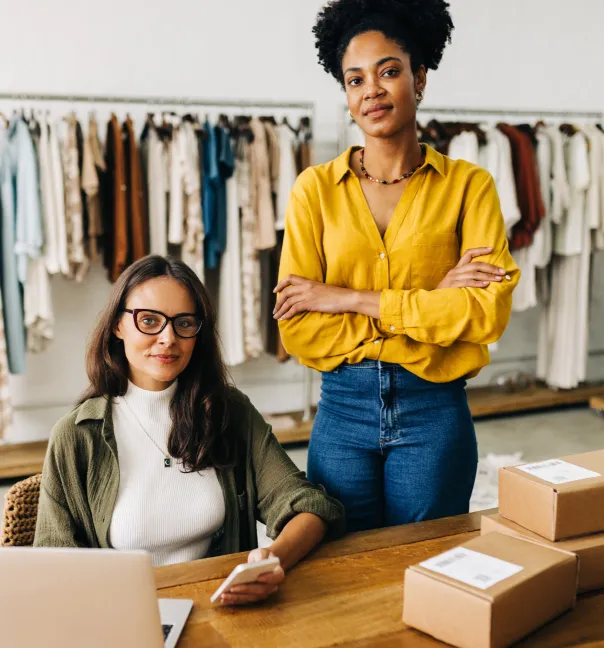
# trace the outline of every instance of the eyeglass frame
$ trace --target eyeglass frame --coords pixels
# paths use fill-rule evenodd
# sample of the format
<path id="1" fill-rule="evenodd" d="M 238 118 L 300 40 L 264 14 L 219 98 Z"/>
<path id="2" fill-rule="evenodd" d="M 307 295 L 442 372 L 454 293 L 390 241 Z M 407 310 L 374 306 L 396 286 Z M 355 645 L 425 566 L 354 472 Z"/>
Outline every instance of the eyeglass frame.
<path id="1" fill-rule="evenodd" d="M 133 315 L 134 325 L 138 331 L 145 335 L 159 335 L 166 327 L 170 323 L 172 324 L 172 328 L 176 336 L 182 339 L 191 339 L 197 336 L 200 332 L 203 326 L 203 321 L 196 313 L 180 313 L 171 318 L 163 312 L 151 309 L 132 309 L 122 308 L 121 312 L 129 313 Z M 153 333 L 142 331 L 139 326 L 137 319 L 138 314 L 142 312 L 146 312 L 160 315 L 166 319 L 158 331 Z M 183 316 L 192 316 L 198 318 L 200 322 L 199 327 L 193 335 L 189 336 L 181 336 L 176 330 L 174 323 L 175 320 Z"/>

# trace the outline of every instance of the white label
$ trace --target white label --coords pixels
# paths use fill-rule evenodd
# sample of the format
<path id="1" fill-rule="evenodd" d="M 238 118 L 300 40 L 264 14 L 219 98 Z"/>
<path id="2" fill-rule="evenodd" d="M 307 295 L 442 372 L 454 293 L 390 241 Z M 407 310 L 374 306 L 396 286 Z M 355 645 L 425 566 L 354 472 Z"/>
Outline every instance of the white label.
<path id="1" fill-rule="evenodd" d="M 481 590 L 485 590 L 506 579 L 522 571 L 523 567 L 474 551 L 462 547 L 458 547 L 420 564 L 424 568 L 473 586 Z"/>
<path id="2" fill-rule="evenodd" d="M 520 466 L 517 467 L 518 469 L 535 476 L 543 480 L 553 484 L 560 484 L 573 482 L 602 476 L 600 474 L 576 465 L 557 459 Z"/>

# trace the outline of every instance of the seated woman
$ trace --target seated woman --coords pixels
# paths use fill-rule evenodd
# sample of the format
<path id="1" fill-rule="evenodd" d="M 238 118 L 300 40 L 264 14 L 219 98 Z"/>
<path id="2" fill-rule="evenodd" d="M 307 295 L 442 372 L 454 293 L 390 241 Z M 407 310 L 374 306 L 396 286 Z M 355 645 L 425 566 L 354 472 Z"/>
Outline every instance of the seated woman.
<path id="1" fill-rule="evenodd" d="M 320 542 L 327 532 L 334 535 L 343 530 L 343 506 L 306 480 L 285 453 L 270 428 L 246 396 L 228 384 L 216 334 L 215 315 L 206 290 L 193 271 L 181 261 L 151 255 L 135 263 L 122 274 L 99 321 L 88 348 L 87 371 L 91 384 L 76 408 L 54 426 L 44 466 L 35 541 L 36 546 L 114 548 L 120 550 L 147 549 L 155 566 L 195 560 L 208 556 L 251 550 L 249 562 L 276 555 L 283 565 L 251 585 L 234 588 L 222 597 L 223 604 L 247 603 L 267 598 L 284 579 L 284 570 L 294 565 Z M 275 540 L 269 549 L 257 549 L 256 518 L 267 525 L 267 534 Z"/>

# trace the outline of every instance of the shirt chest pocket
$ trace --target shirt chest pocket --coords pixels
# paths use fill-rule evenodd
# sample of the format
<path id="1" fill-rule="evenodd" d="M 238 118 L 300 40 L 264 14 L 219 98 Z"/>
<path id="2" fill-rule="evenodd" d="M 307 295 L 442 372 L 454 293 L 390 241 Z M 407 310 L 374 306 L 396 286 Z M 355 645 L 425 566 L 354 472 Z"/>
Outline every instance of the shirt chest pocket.
<path id="1" fill-rule="evenodd" d="M 434 290 L 450 270 L 456 266 L 460 258 L 459 240 L 456 232 L 442 232 L 438 233 L 417 233 L 413 235 L 411 260 L 412 270 L 412 288 L 419 288 L 427 290 Z"/>

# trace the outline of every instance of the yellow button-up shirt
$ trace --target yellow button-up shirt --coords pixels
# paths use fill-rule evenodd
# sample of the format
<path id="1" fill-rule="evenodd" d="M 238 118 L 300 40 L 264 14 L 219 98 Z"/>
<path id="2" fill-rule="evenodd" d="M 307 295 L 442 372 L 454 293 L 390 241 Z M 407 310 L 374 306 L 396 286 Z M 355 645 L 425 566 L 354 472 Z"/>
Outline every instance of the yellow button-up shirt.
<path id="1" fill-rule="evenodd" d="M 332 314 L 306 312 L 279 323 L 285 349 L 305 365 L 321 371 L 331 371 L 344 362 L 355 364 L 366 358 L 399 364 L 426 380 L 439 383 L 476 375 L 489 361 L 488 345 L 500 338 L 510 319 L 513 290 L 519 279 L 519 271 L 510 254 L 500 204 L 493 179 L 487 171 L 462 160 L 454 161 L 427 146 L 425 163 L 411 178 L 382 238 L 368 206 L 359 179 L 350 167 L 351 149 L 329 163 L 309 168 L 299 176 L 289 202 L 279 279 L 291 274 L 350 289 L 380 291 L 380 320 L 356 313 Z M 504 268 L 511 279 L 482 288 L 461 288 L 435 289 L 468 248 L 493 247 L 492 254 L 479 260 Z"/>

